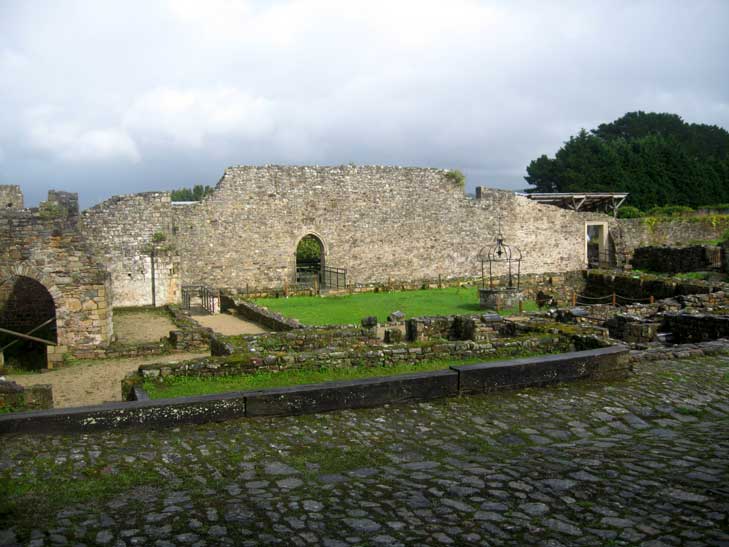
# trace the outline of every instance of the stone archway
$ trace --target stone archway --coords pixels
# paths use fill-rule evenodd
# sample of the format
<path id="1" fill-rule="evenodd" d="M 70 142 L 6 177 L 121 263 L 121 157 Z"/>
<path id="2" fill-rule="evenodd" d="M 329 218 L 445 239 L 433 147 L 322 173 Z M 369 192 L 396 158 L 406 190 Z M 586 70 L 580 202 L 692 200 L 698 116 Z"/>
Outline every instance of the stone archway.
<path id="1" fill-rule="evenodd" d="M 295 264 L 296 284 L 311 287 L 318 287 L 321 281 L 321 275 L 325 268 L 326 258 L 326 251 L 325 246 L 321 237 L 313 233 L 309 233 L 298 240 L 295 255 Z"/>
<path id="2" fill-rule="evenodd" d="M 32 277 L 24 275 L 13 275 L 0 282 L 0 328 L 31 335 L 36 338 L 57 344 L 59 338 L 56 323 L 57 306 L 54 297 L 46 286 Z M 27 369 L 45 368 L 48 364 L 48 345 L 41 342 L 24 339 L 5 333 L 0 333 L 0 348 L 4 348 L 3 354 L 6 365 Z"/>

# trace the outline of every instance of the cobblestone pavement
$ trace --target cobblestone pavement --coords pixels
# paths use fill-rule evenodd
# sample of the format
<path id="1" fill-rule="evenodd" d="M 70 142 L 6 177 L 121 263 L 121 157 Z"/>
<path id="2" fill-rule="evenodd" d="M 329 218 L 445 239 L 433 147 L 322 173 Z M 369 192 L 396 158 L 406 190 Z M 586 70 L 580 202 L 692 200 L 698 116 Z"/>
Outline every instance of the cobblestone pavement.
<path id="1" fill-rule="evenodd" d="M 609 383 L 586 383 L 414 405 L 274 419 L 259 419 L 158 431 L 130 431 L 69 436 L 8 436 L 0 438 L 0 530 L 0 544 L 55 545 L 322 545 L 326 546 L 463 545 L 729 545 L 729 356 L 643 363 L 629 380 Z"/>

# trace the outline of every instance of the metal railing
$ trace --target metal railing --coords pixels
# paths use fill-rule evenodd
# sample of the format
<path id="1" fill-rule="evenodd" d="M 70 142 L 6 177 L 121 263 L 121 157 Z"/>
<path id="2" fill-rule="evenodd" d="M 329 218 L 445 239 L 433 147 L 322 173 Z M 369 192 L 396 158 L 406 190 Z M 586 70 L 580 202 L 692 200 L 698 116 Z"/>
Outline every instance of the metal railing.
<path id="1" fill-rule="evenodd" d="M 346 269 L 325 267 L 321 274 L 321 284 L 322 288 L 331 289 L 338 289 L 346 287 Z"/>
<path id="2" fill-rule="evenodd" d="M 329 267 L 320 268 L 318 264 L 305 264 L 296 266 L 296 285 L 302 287 L 326 290 L 333 289 L 341 289 L 346 288 L 346 279 L 347 273 L 346 269 L 341 268 Z"/>
<path id="3" fill-rule="evenodd" d="M 190 311 L 195 304 L 199 304 L 201 309 L 208 313 L 213 314 L 219 311 L 220 301 L 220 291 L 203 285 L 188 285 L 182 287 L 182 308 Z"/>

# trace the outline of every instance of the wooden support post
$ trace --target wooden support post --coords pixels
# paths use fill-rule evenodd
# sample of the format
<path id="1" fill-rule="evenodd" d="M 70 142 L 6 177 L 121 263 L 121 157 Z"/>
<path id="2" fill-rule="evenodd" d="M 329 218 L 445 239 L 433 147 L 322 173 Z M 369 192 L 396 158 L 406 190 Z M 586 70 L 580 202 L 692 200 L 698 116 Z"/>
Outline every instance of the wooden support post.
<path id="1" fill-rule="evenodd" d="M 45 344 L 51 346 L 56 346 L 57 344 L 53 342 L 14 331 L 8 329 L 0 328 L 0 333 L 10 334 L 11 335 L 24 339 Z"/>
<path id="2" fill-rule="evenodd" d="M 577 298 L 576 291 L 573 291 L 572 294 L 572 307 L 576 307 Z"/>
<path id="3" fill-rule="evenodd" d="M 654 304 L 655 303 L 655 299 L 653 295 L 650 295 L 650 304 Z"/>
<path id="4" fill-rule="evenodd" d="M 612 305 L 615 306 L 617 305 L 617 301 L 616 294 L 614 291 L 612 294 Z"/>
<path id="5" fill-rule="evenodd" d="M 522 314 L 523 312 L 523 301 L 520 299 L 518 302 L 518 308 L 519 314 Z"/>

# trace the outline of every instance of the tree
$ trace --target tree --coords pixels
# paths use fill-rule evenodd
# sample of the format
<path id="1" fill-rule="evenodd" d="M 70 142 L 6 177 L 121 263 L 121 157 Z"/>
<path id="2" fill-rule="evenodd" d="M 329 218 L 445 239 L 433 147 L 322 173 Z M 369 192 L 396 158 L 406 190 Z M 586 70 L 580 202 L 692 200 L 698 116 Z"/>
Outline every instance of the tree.
<path id="1" fill-rule="evenodd" d="M 666 113 L 648 113 L 640 111 L 629 113 L 612 122 L 600 125 L 592 131 L 581 130 L 578 135 L 570 138 L 557 152 L 553 159 L 543 155 L 528 164 L 526 181 L 535 187 L 526 191 L 537 192 L 579 192 L 622 191 L 629 192 L 628 203 L 643 210 L 666 204 L 684 205 L 694 207 L 705 204 L 729 201 L 729 132 L 719 127 L 700 124 L 687 124 L 678 115 Z"/>
<path id="2" fill-rule="evenodd" d="M 207 185 L 195 185 L 192 189 L 188 188 L 182 188 L 171 191 L 171 201 L 201 201 L 204 197 L 213 193 L 214 189 Z"/>

